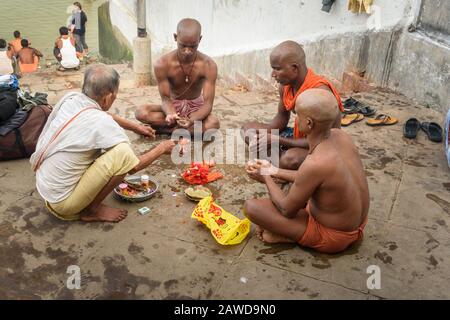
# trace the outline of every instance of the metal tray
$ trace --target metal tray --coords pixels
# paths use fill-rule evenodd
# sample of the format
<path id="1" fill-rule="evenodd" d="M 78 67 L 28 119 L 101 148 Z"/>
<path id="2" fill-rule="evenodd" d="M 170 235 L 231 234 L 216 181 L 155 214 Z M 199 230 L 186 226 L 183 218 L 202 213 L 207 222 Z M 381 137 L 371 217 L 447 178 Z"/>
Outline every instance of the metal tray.
<path id="1" fill-rule="evenodd" d="M 149 191 L 151 192 L 146 192 L 142 195 L 132 196 L 127 196 L 120 194 L 119 189 L 118 187 L 114 188 L 114 193 L 116 197 L 116 198 L 129 202 L 141 202 L 145 201 L 149 199 L 158 191 L 159 187 L 159 185 L 155 178 L 149 175 L 149 179 L 150 185 L 154 185 L 153 190 Z M 129 176 L 124 179 L 125 182 L 140 183 L 140 176 Z"/>

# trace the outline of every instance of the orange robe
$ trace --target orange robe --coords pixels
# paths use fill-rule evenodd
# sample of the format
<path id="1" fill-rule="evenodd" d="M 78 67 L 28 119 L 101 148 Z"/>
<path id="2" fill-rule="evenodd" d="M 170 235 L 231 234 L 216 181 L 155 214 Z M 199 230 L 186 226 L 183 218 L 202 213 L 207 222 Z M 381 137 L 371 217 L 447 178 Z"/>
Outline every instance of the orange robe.
<path id="1" fill-rule="evenodd" d="M 332 84 L 324 78 L 315 74 L 312 69 L 308 69 L 307 74 L 303 83 L 297 92 L 293 95 L 290 85 L 284 86 L 283 97 L 283 102 L 285 107 L 288 112 L 294 109 L 296 100 L 299 95 L 308 89 L 317 88 L 323 85 L 328 86 L 336 98 L 340 110 L 343 112 L 344 108 L 339 94 Z M 294 128 L 294 138 L 301 138 L 305 137 L 304 133 L 300 132 L 298 126 L 297 119 L 296 117 Z"/>

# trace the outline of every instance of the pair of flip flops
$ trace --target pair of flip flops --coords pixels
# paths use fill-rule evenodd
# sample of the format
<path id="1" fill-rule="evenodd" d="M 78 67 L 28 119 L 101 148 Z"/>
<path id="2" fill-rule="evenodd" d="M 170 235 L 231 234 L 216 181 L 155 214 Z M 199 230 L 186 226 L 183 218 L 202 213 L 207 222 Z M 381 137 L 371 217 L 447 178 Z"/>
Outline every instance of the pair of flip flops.
<path id="1" fill-rule="evenodd" d="M 344 114 L 353 114 L 358 113 L 363 115 L 369 117 L 375 114 L 377 110 L 357 100 L 352 97 L 350 97 L 343 102 L 344 108 Z"/>
<path id="2" fill-rule="evenodd" d="M 416 138 L 418 132 L 421 128 L 427 135 L 430 141 L 436 142 L 438 143 L 442 142 L 443 131 L 440 125 L 434 122 L 423 122 L 421 123 L 418 119 L 414 118 L 409 118 L 405 123 L 403 128 L 403 132 L 405 137 L 411 139 Z"/>
<path id="3" fill-rule="evenodd" d="M 372 119 L 368 119 L 366 122 L 367 125 L 372 126 L 379 126 L 392 125 L 397 123 L 398 119 L 385 114 L 379 114 L 379 115 Z M 341 120 L 341 126 L 347 126 L 353 123 L 355 123 L 363 120 L 365 116 L 359 113 L 354 113 L 352 114 L 344 114 Z"/>

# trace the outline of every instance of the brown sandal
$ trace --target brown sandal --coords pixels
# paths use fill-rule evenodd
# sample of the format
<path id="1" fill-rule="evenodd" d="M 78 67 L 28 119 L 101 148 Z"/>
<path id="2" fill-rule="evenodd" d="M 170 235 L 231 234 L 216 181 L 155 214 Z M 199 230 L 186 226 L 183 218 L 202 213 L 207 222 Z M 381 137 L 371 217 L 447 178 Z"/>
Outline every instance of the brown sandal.
<path id="1" fill-rule="evenodd" d="M 358 122 L 364 119 L 364 115 L 357 113 L 354 113 L 350 114 L 344 114 L 341 120 L 341 126 L 347 126 L 353 123 Z"/>
<path id="2" fill-rule="evenodd" d="M 379 114 L 379 115 L 374 118 L 375 119 L 370 119 L 366 121 L 366 124 L 370 126 L 377 126 L 392 125 L 397 123 L 398 121 L 398 119 L 385 114 Z"/>

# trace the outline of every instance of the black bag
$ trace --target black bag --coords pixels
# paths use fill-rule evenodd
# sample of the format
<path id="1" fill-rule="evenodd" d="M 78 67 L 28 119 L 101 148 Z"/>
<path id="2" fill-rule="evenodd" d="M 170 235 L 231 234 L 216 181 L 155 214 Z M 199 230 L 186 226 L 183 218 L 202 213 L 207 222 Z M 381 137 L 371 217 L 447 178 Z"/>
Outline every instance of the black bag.
<path id="1" fill-rule="evenodd" d="M 16 111 L 16 110 L 19 106 L 18 102 L 17 101 L 17 91 L 14 89 L 1 89 L 0 92 L 0 123 L 5 121 L 9 119 Z"/>
<path id="2" fill-rule="evenodd" d="M 28 115 L 28 116 L 24 123 L 18 128 L 12 129 L 14 130 L 4 136 L 0 136 L 0 160 L 7 160 L 23 158 L 28 158 L 34 153 L 38 139 L 52 110 L 50 106 L 44 105 L 40 105 L 32 108 Z"/>

